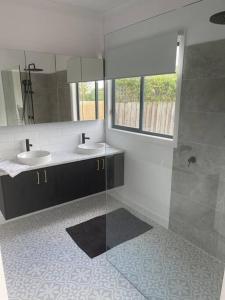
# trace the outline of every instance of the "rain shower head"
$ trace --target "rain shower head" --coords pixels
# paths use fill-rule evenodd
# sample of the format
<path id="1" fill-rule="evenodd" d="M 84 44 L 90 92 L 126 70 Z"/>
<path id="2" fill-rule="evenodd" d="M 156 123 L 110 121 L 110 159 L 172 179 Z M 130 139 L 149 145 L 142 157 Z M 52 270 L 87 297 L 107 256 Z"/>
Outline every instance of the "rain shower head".
<path id="1" fill-rule="evenodd" d="M 210 22 L 216 24 L 221 25 L 225 25 L 225 11 L 223 11 L 218 13 L 217 13 L 211 16 L 210 18 Z"/>
<path id="2" fill-rule="evenodd" d="M 33 63 L 32 63 L 28 65 L 28 68 L 25 68 L 24 71 L 33 72 L 41 72 L 44 70 L 40 68 L 36 68 L 35 64 Z"/>

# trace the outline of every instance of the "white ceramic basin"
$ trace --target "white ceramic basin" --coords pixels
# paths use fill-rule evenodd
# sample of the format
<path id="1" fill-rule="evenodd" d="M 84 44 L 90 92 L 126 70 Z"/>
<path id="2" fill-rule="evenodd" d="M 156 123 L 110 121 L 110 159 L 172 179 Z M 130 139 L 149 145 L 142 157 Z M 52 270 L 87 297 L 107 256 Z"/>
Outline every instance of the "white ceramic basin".
<path id="1" fill-rule="evenodd" d="M 21 153 L 17 155 L 17 158 L 19 162 L 23 164 L 32 166 L 37 165 L 46 164 L 51 161 L 51 153 L 47 151 L 39 150 L 35 151 L 30 151 Z"/>
<path id="2" fill-rule="evenodd" d="M 77 149 L 78 153 L 83 154 L 96 154 L 102 152 L 103 152 L 104 148 L 105 148 L 105 144 L 103 143 L 92 143 L 91 142 L 87 143 L 78 145 Z"/>

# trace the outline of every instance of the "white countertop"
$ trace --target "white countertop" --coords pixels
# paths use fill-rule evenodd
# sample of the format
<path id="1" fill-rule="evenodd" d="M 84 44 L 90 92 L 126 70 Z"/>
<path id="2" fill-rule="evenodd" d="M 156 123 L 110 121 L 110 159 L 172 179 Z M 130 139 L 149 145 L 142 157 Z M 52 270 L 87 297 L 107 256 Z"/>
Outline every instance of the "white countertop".
<path id="1" fill-rule="evenodd" d="M 119 153 L 123 153 L 125 151 L 118 149 L 114 148 L 106 144 L 106 147 L 100 152 L 96 154 L 79 154 L 74 151 L 74 152 L 59 151 L 55 152 L 51 152 L 52 158 L 51 162 L 47 164 L 37 165 L 28 167 L 28 169 L 24 171 L 24 172 L 32 170 L 54 166 L 79 161 L 86 160 L 99 157 L 106 156 L 114 155 Z M 0 170 L 0 176 L 8 175 L 6 173 Z M 16 159 L 13 160 L 16 161 Z"/>

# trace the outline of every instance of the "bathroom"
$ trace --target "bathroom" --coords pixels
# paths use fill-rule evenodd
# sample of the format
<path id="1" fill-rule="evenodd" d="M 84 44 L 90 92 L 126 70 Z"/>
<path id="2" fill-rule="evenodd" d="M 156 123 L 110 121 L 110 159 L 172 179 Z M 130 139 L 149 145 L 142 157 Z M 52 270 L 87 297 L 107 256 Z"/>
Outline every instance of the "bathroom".
<path id="1" fill-rule="evenodd" d="M 0 4 L 0 202 L 0 298 L 12 300 L 65 299 L 102 299 L 213 300 L 224 299 L 223 288 L 225 253 L 225 168 L 224 140 L 225 116 L 225 4 L 223 0 L 150 0 L 92 0 L 34 0 L 2 0 Z"/>

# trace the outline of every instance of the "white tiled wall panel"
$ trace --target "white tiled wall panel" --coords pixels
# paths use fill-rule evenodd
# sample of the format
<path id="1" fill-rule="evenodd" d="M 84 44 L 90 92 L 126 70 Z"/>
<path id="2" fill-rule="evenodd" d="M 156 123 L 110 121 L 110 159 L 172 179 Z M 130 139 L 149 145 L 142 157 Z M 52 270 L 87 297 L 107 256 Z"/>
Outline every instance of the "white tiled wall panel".
<path id="1" fill-rule="evenodd" d="M 77 146 L 81 141 L 81 133 L 84 132 L 91 138 L 91 141 L 100 142 L 105 140 L 104 131 L 104 121 L 100 121 L 76 122 L 68 122 L 47 124 L 31 125 L 27 126 L 5 127 L 0 127 L 0 159 L 11 159 L 15 157 L 19 152 L 25 151 L 25 139 L 28 138 L 33 145 L 32 150 L 36 150 L 41 149 L 51 151 L 75 151 Z"/>

